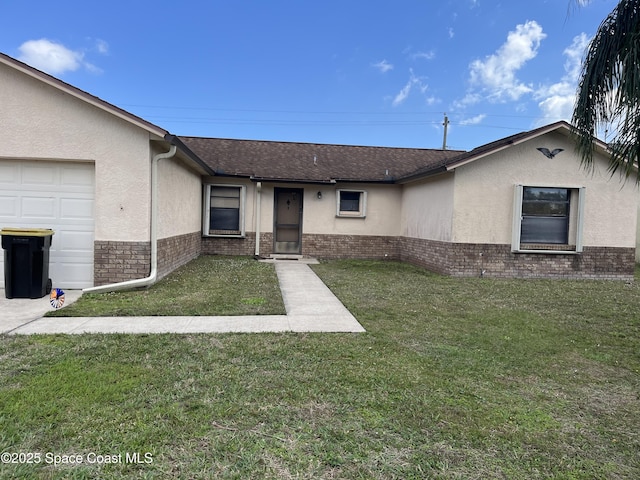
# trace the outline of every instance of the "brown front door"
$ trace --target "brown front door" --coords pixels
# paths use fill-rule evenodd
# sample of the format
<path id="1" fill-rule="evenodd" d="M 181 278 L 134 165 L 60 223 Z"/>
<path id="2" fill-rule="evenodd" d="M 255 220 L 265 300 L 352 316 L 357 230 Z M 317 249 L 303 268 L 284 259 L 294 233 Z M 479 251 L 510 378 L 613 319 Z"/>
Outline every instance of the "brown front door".
<path id="1" fill-rule="evenodd" d="M 279 254 L 301 254 L 302 217 L 303 209 L 303 189 L 275 188 L 274 193 L 274 253 Z"/>

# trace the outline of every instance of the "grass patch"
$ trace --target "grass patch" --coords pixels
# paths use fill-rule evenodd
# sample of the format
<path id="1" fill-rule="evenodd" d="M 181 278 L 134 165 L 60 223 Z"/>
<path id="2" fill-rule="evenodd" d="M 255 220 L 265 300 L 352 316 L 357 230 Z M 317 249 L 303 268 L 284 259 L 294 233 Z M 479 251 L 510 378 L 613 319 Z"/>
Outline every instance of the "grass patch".
<path id="1" fill-rule="evenodd" d="M 49 312 L 46 316 L 109 316 L 242 315 L 286 314 L 273 265 L 258 262 L 249 257 L 201 256 L 173 272 L 152 286 L 147 288 L 120 292 L 84 294 L 80 299 L 63 309 Z"/>
<path id="2" fill-rule="evenodd" d="M 342 261 L 319 264 L 313 268 L 366 327 L 366 334 L 285 334 L 6 336 L 0 338 L 0 450 L 13 452 L 98 453 L 111 455 L 132 452 L 151 453 L 152 463 L 85 464 L 70 466 L 0 464 L 0 478 L 117 478 L 368 479 L 477 478 L 544 479 L 640 478 L 640 319 L 640 285 L 618 282 L 464 279 L 443 277 L 400 263 Z M 248 293 L 240 298 L 262 298 L 262 294 Z"/>

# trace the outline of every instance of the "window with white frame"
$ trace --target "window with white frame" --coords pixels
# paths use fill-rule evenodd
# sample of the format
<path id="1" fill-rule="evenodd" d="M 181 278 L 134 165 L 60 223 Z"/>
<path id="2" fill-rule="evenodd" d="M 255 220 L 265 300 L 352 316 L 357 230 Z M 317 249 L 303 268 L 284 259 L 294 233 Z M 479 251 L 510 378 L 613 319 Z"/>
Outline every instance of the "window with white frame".
<path id="1" fill-rule="evenodd" d="M 582 252 L 582 233 L 584 202 L 584 187 L 527 186 L 516 185 L 514 200 L 514 216 L 512 246 L 512 250 L 516 252 Z"/>
<path id="2" fill-rule="evenodd" d="M 244 214 L 246 190 L 245 186 L 237 185 L 211 184 L 205 186 L 204 197 L 203 234 L 207 236 L 244 236 Z"/>
<path id="3" fill-rule="evenodd" d="M 337 190 L 337 207 L 336 215 L 342 217 L 366 217 L 366 191 L 356 190 Z"/>

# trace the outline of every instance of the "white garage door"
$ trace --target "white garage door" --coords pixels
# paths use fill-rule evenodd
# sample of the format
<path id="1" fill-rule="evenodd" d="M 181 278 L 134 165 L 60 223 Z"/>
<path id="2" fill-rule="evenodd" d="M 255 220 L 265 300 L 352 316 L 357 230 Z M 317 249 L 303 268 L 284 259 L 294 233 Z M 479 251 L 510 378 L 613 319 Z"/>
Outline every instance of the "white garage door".
<path id="1" fill-rule="evenodd" d="M 94 200 L 94 164 L 45 161 L 24 161 L 0 159 L 0 227 L 49 228 L 55 230 L 50 251 L 49 275 L 55 288 L 78 289 L 93 286 Z M 4 288 L 4 250 L 0 260 L 0 288 Z"/>

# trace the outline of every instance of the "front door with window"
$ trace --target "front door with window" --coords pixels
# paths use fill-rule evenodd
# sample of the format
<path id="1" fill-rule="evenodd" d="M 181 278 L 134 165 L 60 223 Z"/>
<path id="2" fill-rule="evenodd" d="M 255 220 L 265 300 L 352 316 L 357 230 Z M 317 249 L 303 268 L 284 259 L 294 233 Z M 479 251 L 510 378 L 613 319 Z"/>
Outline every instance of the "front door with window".
<path id="1" fill-rule="evenodd" d="M 301 254 L 301 249 L 302 220 L 303 206 L 303 189 L 275 188 L 274 195 L 274 253 L 279 254 Z"/>

